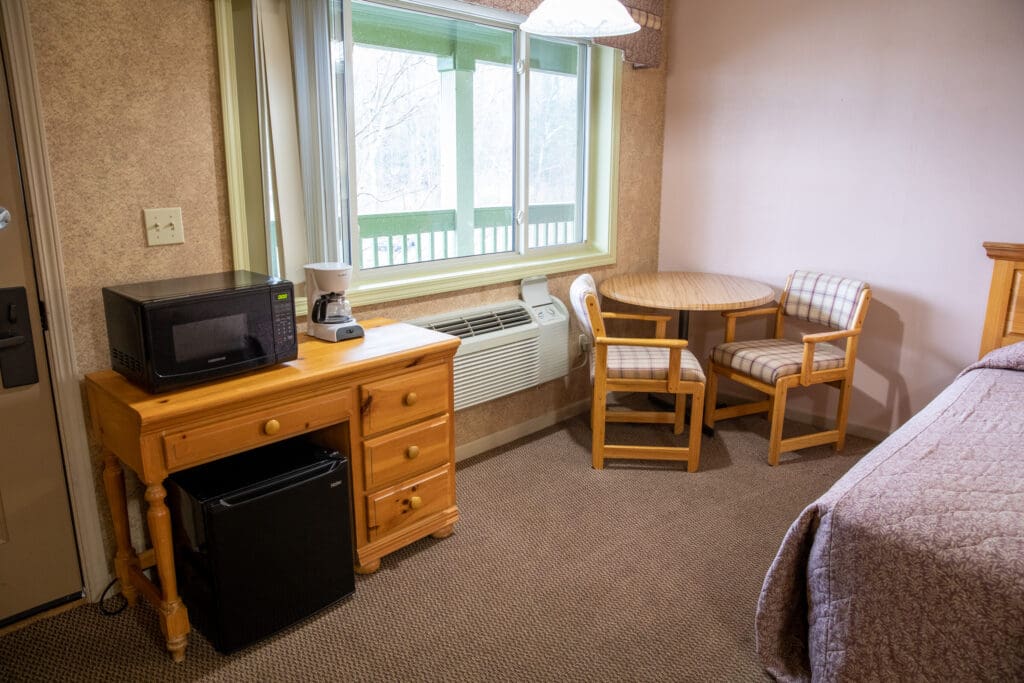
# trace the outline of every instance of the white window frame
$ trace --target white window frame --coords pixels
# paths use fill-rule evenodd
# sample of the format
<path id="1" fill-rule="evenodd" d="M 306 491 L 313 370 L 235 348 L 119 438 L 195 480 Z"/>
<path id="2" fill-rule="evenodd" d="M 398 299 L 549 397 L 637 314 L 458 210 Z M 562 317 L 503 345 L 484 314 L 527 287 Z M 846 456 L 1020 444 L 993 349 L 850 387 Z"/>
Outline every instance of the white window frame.
<path id="1" fill-rule="evenodd" d="M 615 263 L 619 132 L 619 107 L 622 60 L 621 51 L 594 47 L 589 52 L 586 117 L 588 131 L 585 158 L 584 241 L 578 244 L 526 248 L 527 196 L 517 196 L 513 214 L 523 211 L 523 220 L 517 222 L 516 250 L 508 253 L 463 257 L 354 271 L 349 295 L 354 306 L 364 306 L 518 280 L 525 277 L 592 268 Z M 245 246 L 245 237 L 253 234 L 244 212 L 245 200 L 238 151 L 240 145 L 235 124 L 238 108 L 231 41 L 231 0 L 216 0 L 229 188 L 235 268 L 248 268 L 251 249 Z M 523 17 L 453 0 L 371 0 L 376 4 L 435 13 L 507 28 L 516 28 Z M 519 149 L 528 151 L 528 77 L 520 78 L 516 100 L 519 120 Z M 346 63 L 351 64 L 351 8 L 345 3 L 344 16 Z M 352 127 L 348 125 L 349 175 L 349 196 L 355 197 L 356 170 L 352 160 Z M 350 203 L 349 249 L 357 249 L 357 203 Z M 347 119 L 352 120 L 352 69 L 345 69 Z M 528 166 L 525 159 L 516 160 L 519 187 L 527 187 Z M 518 54 L 528 60 L 526 34 L 517 32 Z M 306 312 L 301 301 L 298 314 Z"/>

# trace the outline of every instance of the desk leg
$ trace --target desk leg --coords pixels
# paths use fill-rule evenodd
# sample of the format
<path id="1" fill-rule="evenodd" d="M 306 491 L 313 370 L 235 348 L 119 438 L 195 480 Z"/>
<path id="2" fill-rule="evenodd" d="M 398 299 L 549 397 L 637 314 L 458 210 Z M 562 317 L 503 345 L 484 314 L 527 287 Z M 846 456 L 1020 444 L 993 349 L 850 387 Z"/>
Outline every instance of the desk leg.
<path id="1" fill-rule="evenodd" d="M 138 566 L 138 559 L 130 538 L 130 528 L 126 502 L 126 496 L 123 471 L 119 459 L 107 449 L 104 454 L 104 485 L 114 529 L 116 543 L 115 572 L 120 584 L 122 594 L 130 605 L 135 605 L 137 598 L 137 590 L 132 582 L 132 569 Z"/>
<path id="2" fill-rule="evenodd" d="M 147 521 L 153 545 L 162 596 L 159 607 L 160 611 L 161 626 L 166 638 L 167 648 L 176 662 L 183 661 L 190 628 L 186 610 L 177 592 L 171 529 L 170 514 L 165 502 L 166 491 L 161 483 L 153 483 L 147 487 L 145 497 L 148 502 Z"/>

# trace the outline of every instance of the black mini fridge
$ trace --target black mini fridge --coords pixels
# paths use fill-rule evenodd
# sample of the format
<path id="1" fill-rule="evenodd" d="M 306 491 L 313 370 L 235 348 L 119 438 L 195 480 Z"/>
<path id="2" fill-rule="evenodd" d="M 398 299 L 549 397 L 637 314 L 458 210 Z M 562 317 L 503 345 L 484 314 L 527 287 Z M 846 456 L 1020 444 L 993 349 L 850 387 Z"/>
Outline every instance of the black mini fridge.
<path id="1" fill-rule="evenodd" d="M 304 441 L 293 439 L 174 474 L 168 480 L 168 500 L 172 511 L 178 586 L 193 625 L 221 652 L 230 653 L 274 633 L 340 600 L 354 591 L 349 459 Z"/>

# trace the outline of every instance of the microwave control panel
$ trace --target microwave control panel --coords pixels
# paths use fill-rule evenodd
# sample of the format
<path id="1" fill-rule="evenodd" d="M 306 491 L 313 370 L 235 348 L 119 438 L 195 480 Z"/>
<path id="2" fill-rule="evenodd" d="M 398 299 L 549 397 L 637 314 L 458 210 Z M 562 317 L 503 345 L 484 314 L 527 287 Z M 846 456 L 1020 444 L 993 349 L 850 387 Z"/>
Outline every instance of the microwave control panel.
<path id="1" fill-rule="evenodd" d="M 272 312 L 276 350 L 279 362 L 297 358 L 297 351 L 293 286 L 289 283 L 271 286 Z"/>

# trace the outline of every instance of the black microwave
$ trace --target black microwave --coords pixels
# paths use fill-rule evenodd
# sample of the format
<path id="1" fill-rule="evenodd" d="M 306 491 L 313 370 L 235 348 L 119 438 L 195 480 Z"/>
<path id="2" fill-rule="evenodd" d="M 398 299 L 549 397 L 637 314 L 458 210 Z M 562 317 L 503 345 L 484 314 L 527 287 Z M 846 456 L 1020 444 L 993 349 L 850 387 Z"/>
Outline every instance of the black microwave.
<path id="1" fill-rule="evenodd" d="M 146 390 L 156 393 L 232 375 L 294 359 L 297 355 L 293 284 L 289 281 L 247 271 L 228 272 L 107 287 L 102 289 L 112 368 Z"/>

